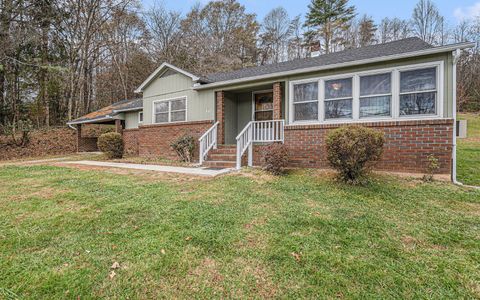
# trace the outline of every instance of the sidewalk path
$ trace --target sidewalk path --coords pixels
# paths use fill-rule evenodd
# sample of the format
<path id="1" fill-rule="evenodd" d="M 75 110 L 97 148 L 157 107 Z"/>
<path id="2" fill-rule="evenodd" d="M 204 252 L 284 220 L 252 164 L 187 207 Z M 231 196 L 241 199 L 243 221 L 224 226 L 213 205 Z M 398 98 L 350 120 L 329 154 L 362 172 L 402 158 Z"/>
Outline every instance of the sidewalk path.
<path id="1" fill-rule="evenodd" d="M 61 163 L 68 164 L 72 164 L 93 166 L 118 168 L 129 169 L 142 170 L 163 172 L 184 174 L 202 176 L 214 177 L 220 175 L 225 174 L 233 170 L 231 169 L 217 169 L 197 168 L 179 167 L 171 166 L 151 165 L 143 164 L 121 163 L 110 162 L 94 161 L 89 161 L 85 160 L 83 161 L 67 161 Z"/>

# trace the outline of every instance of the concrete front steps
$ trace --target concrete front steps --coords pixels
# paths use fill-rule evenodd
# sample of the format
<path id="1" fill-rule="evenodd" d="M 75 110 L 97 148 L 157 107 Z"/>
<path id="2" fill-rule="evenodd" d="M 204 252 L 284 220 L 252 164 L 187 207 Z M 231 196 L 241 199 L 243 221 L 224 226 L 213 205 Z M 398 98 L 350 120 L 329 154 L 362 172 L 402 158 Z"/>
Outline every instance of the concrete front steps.
<path id="1" fill-rule="evenodd" d="M 203 164 L 204 167 L 211 168 L 235 168 L 236 164 L 236 145 L 218 145 L 218 149 L 212 149 L 208 154 L 207 160 Z"/>

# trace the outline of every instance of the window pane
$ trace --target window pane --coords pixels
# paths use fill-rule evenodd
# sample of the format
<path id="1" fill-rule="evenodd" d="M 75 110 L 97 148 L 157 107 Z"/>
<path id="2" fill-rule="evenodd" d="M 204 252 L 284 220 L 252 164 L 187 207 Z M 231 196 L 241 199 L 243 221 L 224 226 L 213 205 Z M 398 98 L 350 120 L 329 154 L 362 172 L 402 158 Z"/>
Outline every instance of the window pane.
<path id="1" fill-rule="evenodd" d="M 261 94 L 255 94 L 255 110 L 266 110 L 273 109 L 273 93 L 265 93 Z"/>
<path id="2" fill-rule="evenodd" d="M 325 82 L 325 99 L 329 99 L 342 98 L 352 97 L 352 78 L 348 78 L 344 79 L 330 80 Z"/>
<path id="3" fill-rule="evenodd" d="M 420 93 L 404 95 L 400 95 L 400 115 L 413 115 L 432 114 L 436 114 L 436 92 L 430 92 L 428 93 Z"/>
<path id="4" fill-rule="evenodd" d="M 178 110 L 182 110 L 186 109 L 186 103 L 185 99 L 178 99 L 180 100 L 175 100 L 171 101 L 171 110 L 173 111 Z"/>
<path id="5" fill-rule="evenodd" d="M 325 101 L 325 119 L 351 118 L 352 118 L 352 99 L 348 99 L 346 100 L 341 100 Z"/>
<path id="6" fill-rule="evenodd" d="M 168 112 L 168 102 L 159 102 L 155 103 L 155 113 L 166 112 Z"/>
<path id="7" fill-rule="evenodd" d="M 186 111 L 180 111 L 176 112 L 172 112 L 171 115 L 171 122 L 176 122 L 185 121 L 186 119 Z"/>
<path id="8" fill-rule="evenodd" d="M 429 68 L 427 69 L 423 69 L 401 72 L 401 93 L 430 90 L 436 90 L 436 68 Z"/>
<path id="9" fill-rule="evenodd" d="M 143 122 L 143 113 L 141 113 L 143 112 L 139 113 L 139 122 Z"/>
<path id="10" fill-rule="evenodd" d="M 262 121 L 273 120 L 273 111 L 266 111 L 262 112 L 256 112 L 255 115 L 255 120 L 258 121 Z"/>
<path id="11" fill-rule="evenodd" d="M 391 73 L 387 73 L 385 74 L 381 74 L 368 76 L 364 76 L 360 77 L 360 95 L 363 96 L 369 95 L 390 94 L 391 92 Z"/>
<path id="12" fill-rule="evenodd" d="M 298 102 L 314 100 L 318 100 L 318 82 L 311 82 L 313 83 L 298 84 L 294 85 L 294 102 Z"/>
<path id="13" fill-rule="evenodd" d="M 168 113 L 160 113 L 155 115 L 155 123 L 163 123 L 168 122 Z"/>
<path id="14" fill-rule="evenodd" d="M 294 120 L 297 121 L 314 120 L 318 120 L 318 102 L 311 102 L 307 103 L 304 103 L 294 104 Z"/>
<path id="15" fill-rule="evenodd" d="M 360 98 L 360 117 L 363 118 L 369 117 L 390 116 L 391 114 L 391 104 L 390 106 L 391 100 L 391 96 L 382 96 L 378 97 Z"/>

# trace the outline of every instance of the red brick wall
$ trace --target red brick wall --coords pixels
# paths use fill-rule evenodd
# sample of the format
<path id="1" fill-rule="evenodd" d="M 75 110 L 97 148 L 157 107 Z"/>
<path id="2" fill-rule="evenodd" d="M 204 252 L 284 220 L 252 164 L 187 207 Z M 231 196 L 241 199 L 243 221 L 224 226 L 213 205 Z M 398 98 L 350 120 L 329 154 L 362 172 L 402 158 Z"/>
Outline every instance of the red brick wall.
<path id="1" fill-rule="evenodd" d="M 282 111 L 281 107 L 282 101 L 282 86 L 280 82 L 277 82 L 273 84 L 273 119 L 276 120 L 280 120 L 282 117 Z"/>
<path id="2" fill-rule="evenodd" d="M 176 139 L 186 134 L 191 135 L 195 138 L 197 145 L 194 155 L 196 159 L 198 156 L 198 139 L 213 125 L 213 121 L 197 121 L 193 122 L 186 122 L 171 124 L 160 124 L 140 126 L 137 135 L 139 155 L 143 157 L 159 157 L 175 160 L 179 158 L 170 146 Z"/>
<path id="3" fill-rule="evenodd" d="M 423 173 L 428 165 L 428 156 L 432 154 L 439 160 L 440 168 L 439 173 L 449 174 L 451 170 L 451 161 L 453 130 L 453 119 L 443 120 L 403 121 L 397 121 L 362 123 L 362 125 L 383 131 L 386 139 L 382 159 L 376 164 L 375 169 L 391 171 Z M 289 150 L 292 167 L 327 168 L 325 140 L 326 134 L 331 130 L 342 125 L 330 124 L 328 125 L 293 125 L 285 127 L 285 144 Z M 261 164 L 263 152 L 262 147 L 257 145 L 254 149 L 254 162 L 256 166 Z"/>
<path id="4" fill-rule="evenodd" d="M 124 129 L 123 132 L 124 149 L 124 153 L 128 155 L 138 155 L 139 153 L 139 145 L 138 141 L 139 129 Z"/>
<path id="5" fill-rule="evenodd" d="M 225 92 L 223 91 L 218 91 L 220 92 L 216 92 L 216 118 L 219 123 L 217 130 L 217 136 L 219 145 L 220 144 L 224 144 L 225 142 L 225 122 L 224 118 L 225 114 Z"/>

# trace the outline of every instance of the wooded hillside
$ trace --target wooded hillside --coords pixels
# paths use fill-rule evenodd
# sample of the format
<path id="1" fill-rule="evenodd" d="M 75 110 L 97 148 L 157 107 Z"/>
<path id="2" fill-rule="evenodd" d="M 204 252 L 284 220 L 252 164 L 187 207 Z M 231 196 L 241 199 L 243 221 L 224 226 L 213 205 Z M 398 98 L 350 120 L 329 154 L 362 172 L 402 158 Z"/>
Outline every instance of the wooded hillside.
<path id="1" fill-rule="evenodd" d="M 199 74 L 222 71 L 307 57 L 314 51 L 326 53 L 391 41 L 412 36 L 417 36 L 434 45 L 442 45 L 447 43 L 480 40 L 480 18 L 463 21 L 455 26 L 447 24 L 432 1 L 422 0 L 412 10 L 412 19 L 406 20 L 384 18 L 378 25 L 369 15 L 359 16 L 347 0 L 313 0 L 303 16 L 292 16 L 282 7 L 273 8 L 262 21 L 235 0 L 212 1 L 204 5 L 196 4 L 185 14 L 166 10 L 161 4 L 145 10 L 137 0 L 0 0 L 0 127 L 16 126 L 20 121 L 40 127 L 63 124 L 67 121 L 122 99 L 134 97 L 133 92 L 155 67 L 165 61 Z M 480 110 L 480 56 L 478 47 L 463 55 L 459 65 L 459 106 L 461 110 Z"/>

